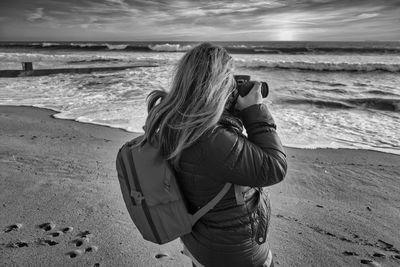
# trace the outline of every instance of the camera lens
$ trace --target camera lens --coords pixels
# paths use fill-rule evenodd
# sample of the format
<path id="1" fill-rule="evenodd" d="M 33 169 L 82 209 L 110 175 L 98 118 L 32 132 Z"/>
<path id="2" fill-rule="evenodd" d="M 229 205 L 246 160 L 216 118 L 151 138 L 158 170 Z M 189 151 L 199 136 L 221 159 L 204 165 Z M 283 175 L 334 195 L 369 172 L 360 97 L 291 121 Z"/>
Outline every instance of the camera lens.
<path id="1" fill-rule="evenodd" d="M 248 75 L 236 75 L 234 76 L 236 83 L 236 88 L 240 96 L 243 97 L 246 95 L 247 95 L 254 85 L 254 81 L 250 81 L 250 76 Z M 265 98 L 268 96 L 269 92 L 268 84 L 265 82 L 261 82 L 261 89 L 262 97 Z"/>

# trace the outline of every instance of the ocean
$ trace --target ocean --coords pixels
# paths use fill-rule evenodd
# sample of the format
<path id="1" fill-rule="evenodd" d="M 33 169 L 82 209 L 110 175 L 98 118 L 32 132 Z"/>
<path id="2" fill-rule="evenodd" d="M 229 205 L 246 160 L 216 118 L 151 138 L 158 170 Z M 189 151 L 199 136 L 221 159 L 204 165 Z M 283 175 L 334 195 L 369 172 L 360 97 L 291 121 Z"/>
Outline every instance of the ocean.
<path id="1" fill-rule="evenodd" d="M 341 148 L 368 149 L 400 154 L 400 42 L 215 42 L 227 48 L 234 58 L 235 64 L 235 74 L 249 74 L 253 79 L 265 81 L 269 84 L 270 94 L 265 100 L 275 118 L 281 139 L 286 146 L 302 148 Z M 67 119 L 125 129 L 132 132 L 141 132 L 147 114 L 145 101 L 148 93 L 155 89 L 169 90 L 174 67 L 185 51 L 197 44 L 193 42 L 38 42 L 34 43 L 20 42 L 9 43 L 2 42 L 0 46 L 0 70 L 9 69 L 21 69 L 21 62 L 33 62 L 35 68 L 73 68 L 129 65 L 136 64 L 144 67 L 116 71 L 96 72 L 88 74 L 70 73 L 33 77 L 0 78 L 0 105 L 21 105 L 47 108 L 57 111 L 56 118 Z"/>

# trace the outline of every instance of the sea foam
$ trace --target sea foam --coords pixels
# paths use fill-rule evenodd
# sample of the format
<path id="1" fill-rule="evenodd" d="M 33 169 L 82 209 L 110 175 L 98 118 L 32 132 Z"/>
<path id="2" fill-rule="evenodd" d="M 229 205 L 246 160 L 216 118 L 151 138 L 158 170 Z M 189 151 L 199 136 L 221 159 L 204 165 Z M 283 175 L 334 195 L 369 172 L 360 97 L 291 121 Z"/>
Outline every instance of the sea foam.
<path id="1" fill-rule="evenodd" d="M 400 79 L 398 73 L 400 58 L 397 54 L 383 55 L 361 55 L 357 54 L 331 55 L 247 54 L 232 54 L 235 64 L 235 74 L 250 74 L 252 79 L 266 81 L 270 86 L 270 95 L 264 101 L 269 107 L 278 126 L 278 131 L 285 145 L 300 147 L 338 147 L 365 148 L 400 154 L 398 132 L 400 128 L 400 114 L 399 110 L 400 94 Z M 137 43 L 124 48 L 122 43 L 111 43 L 116 47 L 108 47 L 103 43 L 79 43 L 75 50 L 57 49 L 64 45 L 70 48 L 72 44 L 61 44 L 51 43 L 50 50 L 33 48 L 31 50 L 10 48 L 0 49 L 0 68 L 21 68 L 20 61 L 34 61 L 34 68 L 41 68 L 109 66 L 117 64 L 132 64 L 143 63 L 154 64 L 159 67 L 80 74 L 61 74 L 36 77 L 24 77 L 0 79 L 0 104 L 37 106 L 57 110 L 56 118 L 62 118 L 126 129 L 130 131 L 141 132 L 147 115 L 146 96 L 154 89 L 169 90 L 174 67 L 186 49 L 190 49 L 191 44 Z M 236 49 L 248 49 L 250 45 L 237 44 Z"/>
<path id="2" fill-rule="evenodd" d="M 392 63 L 352 63 L 342 62 L 338 63 L 334 62 L 317 62 L 297 61 L 293 62 L 283 61 L 264 61 L 256 60 L 258 61 L 245 62 L 243 61 L 238 64 L 243 67 L 255 69 L 257 68 L 288 69 L 308 71 L 335 71 L 358 72 L 387 71 L 388 72 L 400 72 L 400 64 Z"/>

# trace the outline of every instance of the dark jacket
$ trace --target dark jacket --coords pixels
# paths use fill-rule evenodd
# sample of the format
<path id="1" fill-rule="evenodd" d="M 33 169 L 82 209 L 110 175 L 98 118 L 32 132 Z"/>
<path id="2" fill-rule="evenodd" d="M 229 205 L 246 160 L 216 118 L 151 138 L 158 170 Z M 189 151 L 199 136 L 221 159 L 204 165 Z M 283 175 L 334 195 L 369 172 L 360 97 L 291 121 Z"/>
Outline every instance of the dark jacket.
<path id="1" fill-rule="evenodd" d="M 268 194 L 264 188 L 282 181 L 286 173 L 287 167 L 286 157 L 281 143 L 276 131 L 276 127 L 272 117 L 264 103 L 251 106 L 241 111 L 240 116 L 247 133 L 247 138 L 243 134 L 241 124 L 235 123 L 234 119 L 223 119 L 219 125 L 204 135 L 193 145 L 182 152 L 180 166 L 177 170 L 178 180 L 189 205 L 189 211 L 193 213 L 212 199 L 222 188 L 228 182 L 235 184 L 217 205 L 197 222 L 193 229 L 192 233 L 181 238 L 184 244 L 195 258 L 202 264 L 206 266 L 262 266 L 266 259 L 269 248 L 266 240 L 270 218 L 270 206 Z"/>

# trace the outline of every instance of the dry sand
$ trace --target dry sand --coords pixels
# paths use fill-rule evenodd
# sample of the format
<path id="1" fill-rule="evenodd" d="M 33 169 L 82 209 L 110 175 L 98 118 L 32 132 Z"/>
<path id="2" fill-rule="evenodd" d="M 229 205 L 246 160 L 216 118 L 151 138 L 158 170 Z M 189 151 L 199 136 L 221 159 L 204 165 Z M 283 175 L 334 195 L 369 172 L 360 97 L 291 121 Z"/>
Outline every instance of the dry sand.
<path id="1" fill-rule="evenodd" d="M 136 135 L 122 130 L 52 118 L 53 111 L 37 108 L 0 106 L 0 266 L 191 266 L 190 261 L 180 253 L 181 245 L 178 241 L 160 246 L 143 241 L 127 213 L 121 194 L 114 165 L 116 153 L 122 144 Z M 289 172 L 284 182 L 269 188 L 273 210 L 269 239 L 274 253 L 276 266 L 400 266 L 400 156 L 364 150 L 325 149 L 307 150 L 288 148 Z"/>

